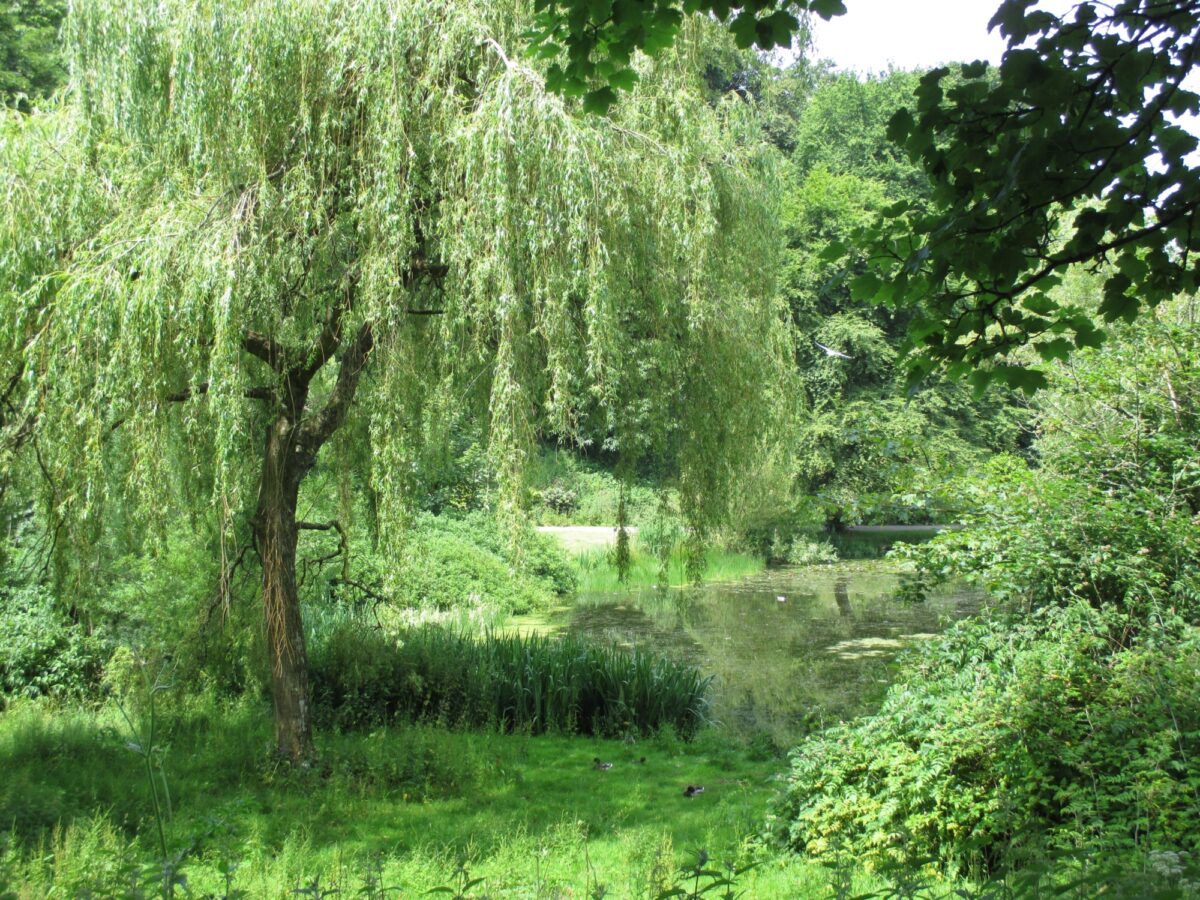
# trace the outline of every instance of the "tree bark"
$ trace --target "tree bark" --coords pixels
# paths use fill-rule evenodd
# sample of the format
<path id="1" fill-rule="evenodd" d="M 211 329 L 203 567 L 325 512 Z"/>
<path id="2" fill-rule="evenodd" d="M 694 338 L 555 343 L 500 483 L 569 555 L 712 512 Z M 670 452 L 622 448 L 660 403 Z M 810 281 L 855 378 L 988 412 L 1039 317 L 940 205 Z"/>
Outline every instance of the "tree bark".
<path id="1" fill-rule="evenodd" d="M 296 515 L 299 486 L 307 469 L 296 445 L 297 426 L 286 413 L 277 417 L 268 429 L 254 530 L 262 567 L 262 592 L 265 632 L 270 662 L 277 752 L 298 762 L 310 755 L 312 742 L 308 698 L 307 656 L 296 579 L 297 520 Z"/>
<path id="2" fill-rule="evenodd" d="M 335 383 L 326 402 L 316 411 L 307 410 L 309 383 L 341 344 L 340 308 L 336 309 L 312 351 L 303 362 L 288 367 L 285 352 L 268 339 L 254 336 L 247 341 L 246 350 L 279 371 L 284 384 L 267 431 L 256 512 L 252 523 L 256 546 L 262 565 L 262 594 L 265 631 L 270 661 L 277 751 L 282 755 L 300 763 L 312 754 L 307 658 L 296 576 L 296 559 L 298 531 L 297 504 L 301 482 L 315 464 L 320 448 L 344 422 L 374 342 L 369 325 L 363 325 L 341 354 Z"/>

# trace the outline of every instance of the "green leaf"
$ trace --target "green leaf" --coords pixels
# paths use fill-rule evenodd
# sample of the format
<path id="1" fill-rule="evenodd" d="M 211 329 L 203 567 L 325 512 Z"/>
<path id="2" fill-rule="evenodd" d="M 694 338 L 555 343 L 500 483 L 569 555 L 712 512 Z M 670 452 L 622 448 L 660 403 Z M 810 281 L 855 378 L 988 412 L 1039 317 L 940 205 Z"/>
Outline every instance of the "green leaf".
<path id="1" fill-rule="evenodd" d="M 809 8 L 823 19 L 828 20 L 836 16 L 844 15 L 847 10 L 845 4 L 842 0 L 810 0 Z"/>
<path id="2" fill-rule="evenodd" d="M 1105 333 L 1098 329 L 1090 319 L 1081 315 L 1072 320 L 1071 327 L 1075 333 L 1074 340 L 1075 346 L 1079 349 L 1100 347 L 1104 343 Z"/>
<path id="3" fill-rule="evenodd" d="M 852 295 L 858 300 L 866 302 L 873 301 L 878 293 L 881 285 L 881 279 L 873 272 L 866 272 L 851 280 L 850 285 Z"/>
<path id="4" fill-rule="evenodd" d="M 1019 44 L 1024 36 L 1024 22 L 1026 9 L 1033 4 L 1033 0 L 1005 0 L 989 22 L 988 27 L 989 32 L 998 27 L 1004 37 L 1011 37 L 1010 44 Z"/>
<path id="5" fill-rule="evenodd" d="M 886 134 L 889 140 L 897 144 L 903 144 L 914 128 L 915 124 L 912 114 L 907 108 L 901 108 L 894 113 L 888 122 Z"/>
<path id="6" fill-rule="evenodd" d="M 1105 320 L 1110 322 L 1120 318 L 1130 321 L 1136 316 L 1139 305 L 1137 298 L 1129 296 L 1128 292 L 1132 285 L 1130 277 L 1123 272 L 1117 272 L 1110 276 L 1104 285 L 1103 299 L 1099 306 L 1099 311 Z"/>
<path id="7" fill-rule="evenodd" d="M 587 84 L 583 79 L 573 75 L 566 75 L 562 81 L 561 91 L 565 97 L 577 97 L 584 96 L 587 92 Z"/>
<path id="8" fill-rule="evenodd" d="M 987 61 L 979 60 L 963 65 L 961 70 L 963 79 L 975 79 L 982 78 L 987 72 L 989 65 Z"/>
<path id="9" fill-rule="evenodd" d="M 1047 316 L 1058 309 L 1058 305 L 1054 300 L 1044 293 L 1039 293 L 1028 295 L 1022 300 L 1022 304 L 1031 311 L 1039 315 Z"/>
<path id="10" fill-rule="evenodd" d="M 613 0 L 587 0 L 587 4 L 589 9 L 589 17 L 594 24 L 601 24 L 611 16 L 613 9 Z"/>
<path id="11" fill-rule="evenodd" d="M 1050 361 L 1056 359 L 1064 361 L 1068 359 L 1072 349 L 1072 343 L 1065 338 L 1060 337 L 1047 341 L 1036 343 L 1035 349 L 1044 361 Z"/>
<path id="12" fill-rule="evenodd" d="M 757 35 L 756 20 L 753 14 L 744 10 L 730 23 L 729 30 L 734 36 L 736 45 L 741 49 L 748 49 L 754 45 Z"/>
<path id="13" fill-rule="evenodd" d="M 589 92 L 584 96 L 583 103 L 584 112 L 599 114 L 605 114 L 617 100 L 616 92 L 608 85 Z"/>
<path id="14" fill-rule="evenodd" d="M 974 396 L 978 398 L 983 394 L 987 387 L 993 379 L 993 373 L 990 369 L 979 368 L 974 370 L 968 375 L 967 380 L 972 387 Z"/>
<path id="15" fill-rule="evenodd" d="M 841 243 L 837 241 L 831 241 L 826 246 L 819 254 L 818 259 L 825 262 L 833 262 L 841 259 L 847 254 L 847 248 Z"/>
<path id="16" fill-rule="evenodd" d="M 637 72 L 630 68 L 626 68 L 617 71 L 609 77 L 608 81 L 610 86 L 617 90 L 632 90 L 637 83 L 639 79 Z"/>
<path id="17" fill-rule="evenodd" d="M 1044 372 L 1039 369 L 1013 365 L 1002 364 L 995 367 L 993 376 L 1015 389 L 1020 390 L 1027 395 L 1031 395 L 1048 386 L 1048 379 Z"/>

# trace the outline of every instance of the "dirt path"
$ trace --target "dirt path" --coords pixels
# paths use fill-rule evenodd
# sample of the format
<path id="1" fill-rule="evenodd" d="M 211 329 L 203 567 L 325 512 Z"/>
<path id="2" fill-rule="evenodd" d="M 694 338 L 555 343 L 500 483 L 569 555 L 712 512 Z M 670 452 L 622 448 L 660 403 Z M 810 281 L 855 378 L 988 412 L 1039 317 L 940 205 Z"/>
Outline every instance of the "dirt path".
<path id="1" fill-rule="evenodd" d="M 556 537 L 568 552 L 578 553 L 615 546 L 617 534 L 616 526 L 538 526 L 536 531 Z M 637 532 L 637 527 L 627 527 L 627 532 L 633 537 Z"/>

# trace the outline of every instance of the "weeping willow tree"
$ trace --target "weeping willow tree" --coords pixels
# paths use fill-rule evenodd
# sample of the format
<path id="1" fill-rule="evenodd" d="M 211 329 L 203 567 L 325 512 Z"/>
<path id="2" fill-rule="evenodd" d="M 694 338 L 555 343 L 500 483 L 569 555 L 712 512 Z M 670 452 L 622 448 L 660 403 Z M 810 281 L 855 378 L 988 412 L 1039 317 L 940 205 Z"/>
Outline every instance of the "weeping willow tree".
<path id="1" fill-rule="evenodd" d="M 280 753 L 301 758 L 310 748 L 306 658 L 295 570 L 300 486 L 335 433 L 364 435 L 384 536 L 398 534 L 415 452 L 449 410 L 479 401 L 509 515 L 520 505 L 523 463 L 539 437 L 577 438 L 598 421 L 622 454 L 667 453 L 677 469 L 685 513 L 698 530 L 722 517 L 739 468 L 769 442 L 770 418 L 785 401 L 791 349 L 772 285 L 776 245 L 769 156 L 743 103 L 707 104 L 693 73 L 702 27 L 670 57 L 639 64 L 640 83 L 611 118 L 583 115 L 576 102 L 553 94 L 520 50 L 529 10 L 521 0 L 466 3 L 444 0 L 78 0 L 65 27 L 72 83 L 60 107 L 6 121 L 0 140 L 0 291 L 3 362 L 21 385 L 19 407 L 39 439 L 39 465 L 54 485 L 53 504 L 81 542 L 98 533 L 111 509 L 157 512 L 185 501 L 218 512 L 220 522 L 248 521 L 261 567 L 262 605 Z"/>

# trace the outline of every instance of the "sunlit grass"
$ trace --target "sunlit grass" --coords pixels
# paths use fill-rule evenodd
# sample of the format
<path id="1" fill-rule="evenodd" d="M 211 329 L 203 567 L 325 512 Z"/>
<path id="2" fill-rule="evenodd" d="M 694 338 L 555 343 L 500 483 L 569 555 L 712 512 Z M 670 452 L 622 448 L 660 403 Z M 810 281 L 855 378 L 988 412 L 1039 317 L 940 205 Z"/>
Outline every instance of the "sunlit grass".
<path id="1" fill-rule="evenodd" d="M 726 734 L 708 731 L 688 743 L 668 733 L 635 744 L 551 735 L 535 737 L 413 725 L 354 734 L 318 733 L 318 757 L 311 769 L 294 770 L 270 758 L 270 710 L 257 704 L 190 704 L 169 714 L 164 765 L 176 806 L 166 831 L 171 852 L 193 845 L 182 865 L 192 895 L 223 895 L 222 865 L 238 864 L 231 883 L 252 897 L 286 897 L 318 879 L 321 887 L 357 897 L 368 878 L 379 876 L 409 897 L 450 882 L 460 859 L 487 882 L 477 892 L 519 897 L 589 896 L 589 885 L 606 884 L 609 897 L 654 897 L 701 847 L 716 861 L 764 862 L 738 884 L 753 897 L 827 896 L 830 872 L 755 844 L 783 760 L 750 752 Z M 0 835 L 0 883 L 21 898 L 53 896 L 128 896 L 137 869 L 156 863 L 155 839 L 139 759 L 124 747 L 112 711 L 56 710 L 26 705 L 0 715 L 0 818 L 18 831 Z M 697 798 L 683 796 L 688 784 L 706 787 Z M 854 883 L 861 889 L 873 883 L 859 872 Z M 595 758 L 612 763 L 611 769 L 596 769 Z"/>
<path id="2" fill-rule="evenodd" d="M 615 554 L 612 548 L 589 550 L 575 555 L 575 562 L 578 572 L 578 591 L 583 592 L 596 592 L 656 586 L 662 582 L 658 558 L 640 548 L 635 540 L 631 547 L 631 561 L 627 581 L 621 582 L 615 562 Z M 710 549 L 705 556 L 705 566 L 701 580 L 707 582 L 732 581 L 762 572 L 765 568 L 765 561 L 752 555 Z M 671 553 L 666 573 L 668 586 L 683 586 L 689 583 L 685 555 L 681 548 Z"/>

